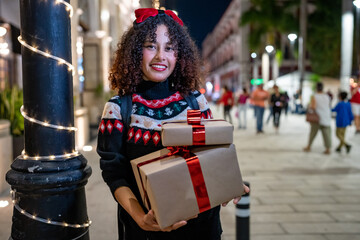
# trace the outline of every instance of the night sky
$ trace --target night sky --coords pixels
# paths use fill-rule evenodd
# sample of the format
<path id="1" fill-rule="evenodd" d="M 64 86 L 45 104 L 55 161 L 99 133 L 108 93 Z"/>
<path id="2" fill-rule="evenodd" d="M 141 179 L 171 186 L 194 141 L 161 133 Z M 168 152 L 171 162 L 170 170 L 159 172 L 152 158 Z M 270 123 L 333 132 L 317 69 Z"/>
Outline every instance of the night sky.
<path id="1" fill-rule="evenodd" d="M 215 26 L 218 22 L 232 0 L 165 0 L 160 2 L 161 6 L 165 6 L 165 8 L 177 11 L 179 16 L 188 28 L 191 36 L 195 41 L 199 48 L 201 49 L 201 44 L 203 40 L 204 40 L 208 33 L 212 32 Z"/>

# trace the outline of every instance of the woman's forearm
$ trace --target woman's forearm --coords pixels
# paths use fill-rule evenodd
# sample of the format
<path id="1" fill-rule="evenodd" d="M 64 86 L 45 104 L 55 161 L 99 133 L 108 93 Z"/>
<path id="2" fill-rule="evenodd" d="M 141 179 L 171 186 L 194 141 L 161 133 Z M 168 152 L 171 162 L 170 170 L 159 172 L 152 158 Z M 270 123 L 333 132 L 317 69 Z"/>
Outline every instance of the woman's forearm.
<path id="1" fill-rule="evenodd" d="M 118 202 L 127 212 L 134 220 L 139 226 L 145 214 L 140 204 L 130 188 L 125 186 L 123 187 L 119 187 L 114 193 L 115 197 Z"/>

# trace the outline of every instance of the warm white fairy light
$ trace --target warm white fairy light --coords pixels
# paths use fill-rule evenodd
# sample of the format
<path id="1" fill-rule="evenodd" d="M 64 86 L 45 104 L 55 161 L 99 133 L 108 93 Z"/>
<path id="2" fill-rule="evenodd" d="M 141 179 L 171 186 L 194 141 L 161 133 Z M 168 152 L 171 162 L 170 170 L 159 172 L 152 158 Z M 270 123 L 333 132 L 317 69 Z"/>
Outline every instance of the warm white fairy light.
<path id="1" fill-rule="evenodd" d="M 14 206 L 20 213 L 34 220 L 44 223 L 66 227 L 77 228 L 86 228 L 90 226 L 92 222 L 89 220 L 86 222 L 82 224 L 70 224 L 70 223 L 54 221 L 48 218 L 47 219 L 36 216 L 38 215 L 32 214 L 27 212 L 18 205 L 16 199 L 15 194 L 16 196 L 16 191 L 14 190 L 10 190 L 10 192 Z"/>
<path id="2" fill-rule="evenodd" d="M 92 151 L 93 147 L 90 145 L 87 145 L 83 146 L 82 150 L 88 152 L 88 151 Z"/>
<path id="3" fill-rule="evenodd" d="M 31 160 L 49 160 L 66 159 L 76 157 L 80 155 L 78 151 L 75 151 L 71 153 L 66 153 L 61 155 L 57 155 L 39 156 L 28 156 L 23 149 L 21 156 L 24 158 L 22 159 Z"/>
<path id="4" fill-rule="evenodd" d="M 74 151 L 70 153 L 65 153 L 61 155 L 57 155 L 39 156 L 28 156 L 23 150 L 22 155 L 23 159 L 30 160 L 49 160 L 66 159 L 79 156 L 80 155 L 78 151 Z M 78 129 L 74 127 L 69 127 L 58 125 L 51 124 L 47 122 L 45 122 L 32 118 L 28 116 L 27 115 L 24 110 L 24 109 L 23 105 L 20 109 L 20 111 L 23 117 L 31 122 L 32 122 L 36 123 L 45 127 L 48 127 L 60 130 L 76 131 Z"/>
<path id="5" fill-rule="evenodd" d="M 5 200 L 0 200 L 0 208 L 4 208 L 8 206 L 9 204 L 9 202 Z"/>
<path id="6" fill-rule="evenodd" d="M 70 19 L 73 15 L 73 10 L 72 6 L 68 3 L 62 0 L 56 0 L 55 3 L 56 4 L 63 4 L 67 7 L 65 8 L 69 13 L 69 14 Z"/>
<path id="7" fill-rule="evenodd" d="M 49 124 L 51 123 L 41 121 L 34 118 L 29 117 L 24 110 L 24 106 L 21 106 L 20 111 L 23 117 L 29 121 L 36 123 L 45 127 L 55 128 L 56 129 L 60 130 L 77 131 L 77 128 L 75 127 L 68 127 L 59 125 Z"/>
<path id="8" fill-rule="evenodd" d="M 68 71 L 72 71 L 72 75 L 74 75 L 75 74 L 74 67 L 71 63 L 61 58 L 50 54 L 50 53 L 40 50 L 35 47 L 32 46 L 28 44 L 23 40 L 21 36 L 20 37 L 19 35 L 18 40 L 22 45 L 31 50 L 39 54 L 52 59 L 57 60 L 60 65 L 64 64 L 67 65 L 68 69 Z"/>

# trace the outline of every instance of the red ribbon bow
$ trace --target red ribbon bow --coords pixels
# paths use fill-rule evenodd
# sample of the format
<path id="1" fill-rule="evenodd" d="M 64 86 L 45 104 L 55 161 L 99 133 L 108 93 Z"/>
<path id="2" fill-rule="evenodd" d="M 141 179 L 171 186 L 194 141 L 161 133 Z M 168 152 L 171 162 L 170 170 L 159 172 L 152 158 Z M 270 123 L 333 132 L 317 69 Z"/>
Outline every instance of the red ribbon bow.
<path id="1" fill-rule="evenodd" d="M 193 136 L 193 145 L 205 145 L 205 139 L 206 141 L 205 132 L 205 126 L 203 125 L 201 125 L 201 111 L 199 110 L 188 110 L 187 113 L 187 123 L 192 126 Z"/>
<path id="2" fill-rule="evenodd" d="M 152 8 L 142 8 L 135 10 L 136 22 L 136 23 L 140 23 L 146 20 L 147 18 L 156 16 L 157 15 L 158 15 L 161 10 L 160 11 L 156 9 Z M 173 11 L 169 10 L 165 10 L 164 13 L 172 18 L 179 24 L 182 26 L 183 26 L 183 22 L 182 21 Z"/>

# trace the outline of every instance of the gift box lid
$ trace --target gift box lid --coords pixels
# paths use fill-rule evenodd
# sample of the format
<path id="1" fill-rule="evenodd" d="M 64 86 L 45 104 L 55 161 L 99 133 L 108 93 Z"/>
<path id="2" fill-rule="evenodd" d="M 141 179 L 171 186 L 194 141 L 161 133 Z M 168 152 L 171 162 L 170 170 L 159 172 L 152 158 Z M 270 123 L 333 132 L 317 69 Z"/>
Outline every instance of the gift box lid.
<path id="1" fill-rule="evenodd" d="M 194 144 L 193 127 L 195 125 L 188 125 L 186 121 L 180 121 L 182 120 L 174 121 L 163 121 L 162 125 L 161 137 L 163 146 L 178 146 L 201 145 L 208 145 L 229 144 L 233 143 L 233 132 L 234 128 L 232 124 L 224 120 L 218 119 L 202 119 L 201 124 L 204 128 L 205 133 L 204 138 L 204 142 L 201 144 Z"/>

